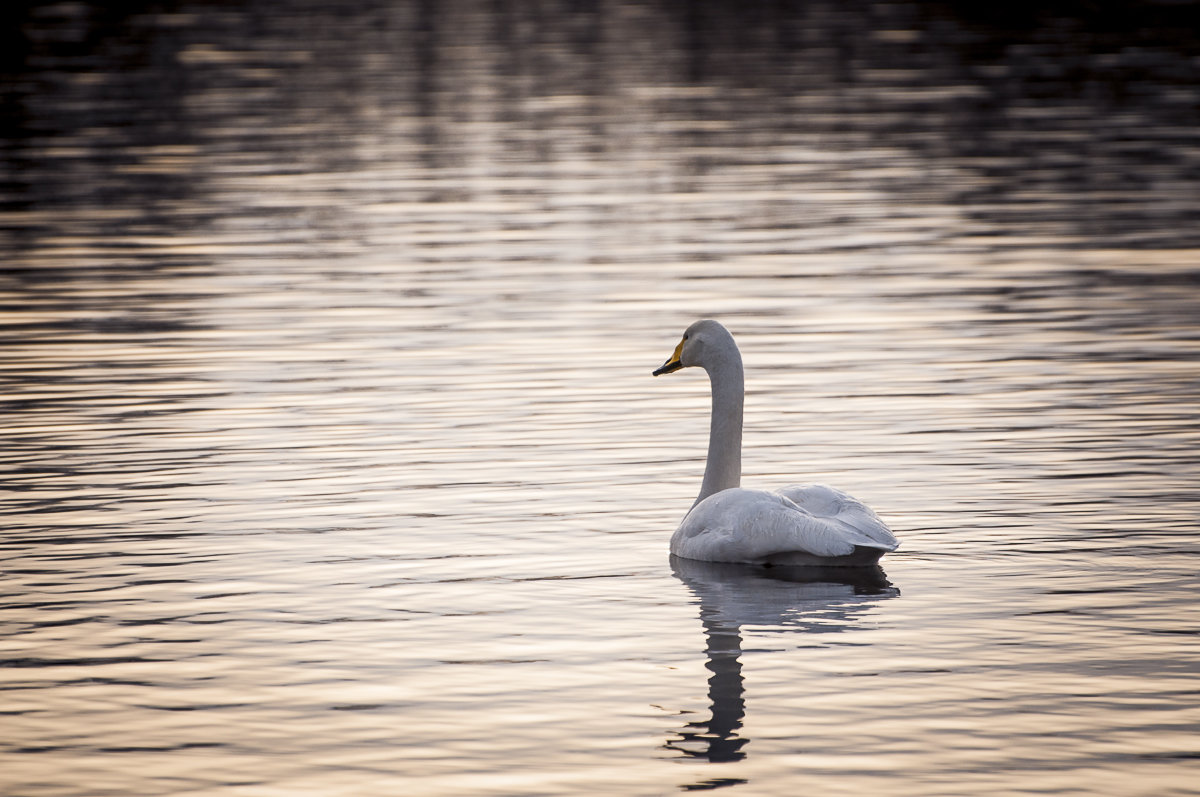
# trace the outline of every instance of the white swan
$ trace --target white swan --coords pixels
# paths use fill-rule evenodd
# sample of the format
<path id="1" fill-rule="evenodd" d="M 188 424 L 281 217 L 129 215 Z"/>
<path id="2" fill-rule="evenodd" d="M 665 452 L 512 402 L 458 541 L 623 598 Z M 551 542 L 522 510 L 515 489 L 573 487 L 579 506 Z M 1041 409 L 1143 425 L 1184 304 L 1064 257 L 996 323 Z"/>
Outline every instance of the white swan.
<path id="1" fill-rule="evenodd" d="M 874 565 L 883 554 L 898 548 L 898 541 L 881 519 L 863 503 L 833 488 L 816 484 L 790 486 L 775 492 L 741 489 L 741 443 L 744 385 L 742 359 L 734 339 L 725 327 L 713 320 L 700 320 L 689 326 L 670 358 L 652 374 L 656 376 L 692 366 L 701 366 L 709 374 L 712 396 L 711 426 L 706 466 L 700 494 L 671 538 L 670 549 L 676 556 L 696 560 L 755 564 L 861 566 Z"/>

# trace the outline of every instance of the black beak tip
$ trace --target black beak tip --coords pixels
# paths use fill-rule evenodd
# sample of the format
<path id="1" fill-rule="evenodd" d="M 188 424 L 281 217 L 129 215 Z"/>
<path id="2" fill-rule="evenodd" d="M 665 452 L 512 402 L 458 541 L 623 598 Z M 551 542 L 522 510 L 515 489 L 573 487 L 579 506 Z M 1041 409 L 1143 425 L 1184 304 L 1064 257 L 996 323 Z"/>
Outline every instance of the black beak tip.
<path id="1" fill-rule="evenodd" d="M 664 364 L 652 372 L 652 376 L 658 376 L 664 374 L 671 373 L 682 368 L 682 364 L 677 361 L 673 362 L 664 363 Z"/>

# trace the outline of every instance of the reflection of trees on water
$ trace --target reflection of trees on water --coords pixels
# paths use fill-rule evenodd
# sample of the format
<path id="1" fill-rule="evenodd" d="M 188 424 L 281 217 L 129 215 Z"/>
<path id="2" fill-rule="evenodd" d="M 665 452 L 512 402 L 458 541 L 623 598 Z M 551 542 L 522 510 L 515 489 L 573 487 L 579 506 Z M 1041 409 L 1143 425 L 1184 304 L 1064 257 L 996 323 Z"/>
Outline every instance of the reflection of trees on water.
<path id="1" fill-rule="evenodd" d="M 837 633 L 853 628 L 856 620 L 876 601 L 897 596 L 900 591 L 891 585 L 880 568 L 761 568 L 694 561 L 672 557 L 672 570 L 700 600 L 700 617 L 706 636 L 706 666 L 711 672 L 708 693 L 711 714 L 708 720 L 689 722 L 664 744 L 665 748 L 714 763 L 743 760 L 748 739 L 739 735 L 745 714 L 744 683 L 742 672 L 742 630 L 744 626 L 805 633 Z"/>
<path id="2" fill-rule="evenodd" d="M 23 145 L 0 147 L 0 170 L 16 180 L 15 198 L 42 206 L 139 203 L 130 216 L 174 224 L 203 222 L 202 211 L 173 212 L 234 149 L 239 169 L 256 152 L 263 170 L 281 162 L 287 172 L 378 170 L 393 162 L 449 172 L 449 183 L 425 185 L 406 201 L 452 200 L 480 189 L 458 169 L 534 180 L 549 164 L 578 174 L 580 162 L 632 182 L 612 184 L 622 199 L 643 184 L 701 196 L 751 153 L 764 165 L 793 167 L 769 173 L 797 197 L 812 193 L 815 181 L 851 182 L 851 189 L 965 209 L 983 237 L 1039 227 L 1039 235 L 1086 235 L 1097 241 L 1151 240 L 1163 248 L 1192 248 L 1197 242 L 1200 69 L 1195 58 L 1200 0 L 969 3 L 820 0 L 757 4 L 677 0 L 523 3 L 508 0 L 230 3 L 198 0 L 185 19 L 148 0 L 58 3 L 0 2 L 0 77 L 8 77 L 0 136 Z M 148 155 L 164 145 L 197 162 L 170 169 Z M 285 230 L 296 210 L 257 205 Z M 663 209 L 654 203 L 620 218 L 660 220 Z M 789 228 L 811 211 L 806 205 L 778 211 Z M 829 160 L 832 153 L 859 150 L 862 161 Z M 810 150 L 819 157 L 797 173 L 795 160 Z M 844 212 L 821 226 L 855 216 Z"/>

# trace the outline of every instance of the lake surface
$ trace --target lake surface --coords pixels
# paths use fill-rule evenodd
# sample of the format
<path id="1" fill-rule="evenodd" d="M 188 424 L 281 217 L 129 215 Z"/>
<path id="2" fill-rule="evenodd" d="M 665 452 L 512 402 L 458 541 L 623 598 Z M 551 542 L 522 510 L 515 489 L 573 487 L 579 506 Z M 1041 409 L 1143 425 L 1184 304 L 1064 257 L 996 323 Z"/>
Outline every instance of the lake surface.
<path id="1" fill-rule="evenodd" d="M 8 797 L 140 795 L 656 795 L 715 789 L 743 795 L 1200 795 L 1200 54 L 1190 4 L 1133 6 L 1098 19 L 1024 5 L 980 18 L 951 6 L 902 3 L 707 4 L 323 2 L 20 5 L 7 14 L 0 200 L 2 571 L 0 575 L 0 791 Z M 869 502 L 903 540 L 878 571 L 763 570 L 670 560 L 666 541 L 698 490 L 708 427 L 708 381 L 694 370 L 652 379 L 692 319 L 718 317 L 740 341 L 747 371 L 744 485 L 829 482 Z"/>

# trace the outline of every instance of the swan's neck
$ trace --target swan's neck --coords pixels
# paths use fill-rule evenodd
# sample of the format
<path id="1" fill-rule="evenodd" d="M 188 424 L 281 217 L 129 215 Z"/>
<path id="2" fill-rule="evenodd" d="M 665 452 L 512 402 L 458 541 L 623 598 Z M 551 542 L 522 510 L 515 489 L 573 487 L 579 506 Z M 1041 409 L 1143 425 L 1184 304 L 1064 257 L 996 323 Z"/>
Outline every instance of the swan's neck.
<path id="1" fill-rule="evenodd" d="M 701 490 L 693 506 L 711 495 L 723 490 L 740 486 L 744 383 L 743 367 L 740 354 L 730 339 L 730 350 L 722 352 L 713 364 L 706 367 L 711 382 L 712 404 L 709 443 L 706 467 Z"/>

